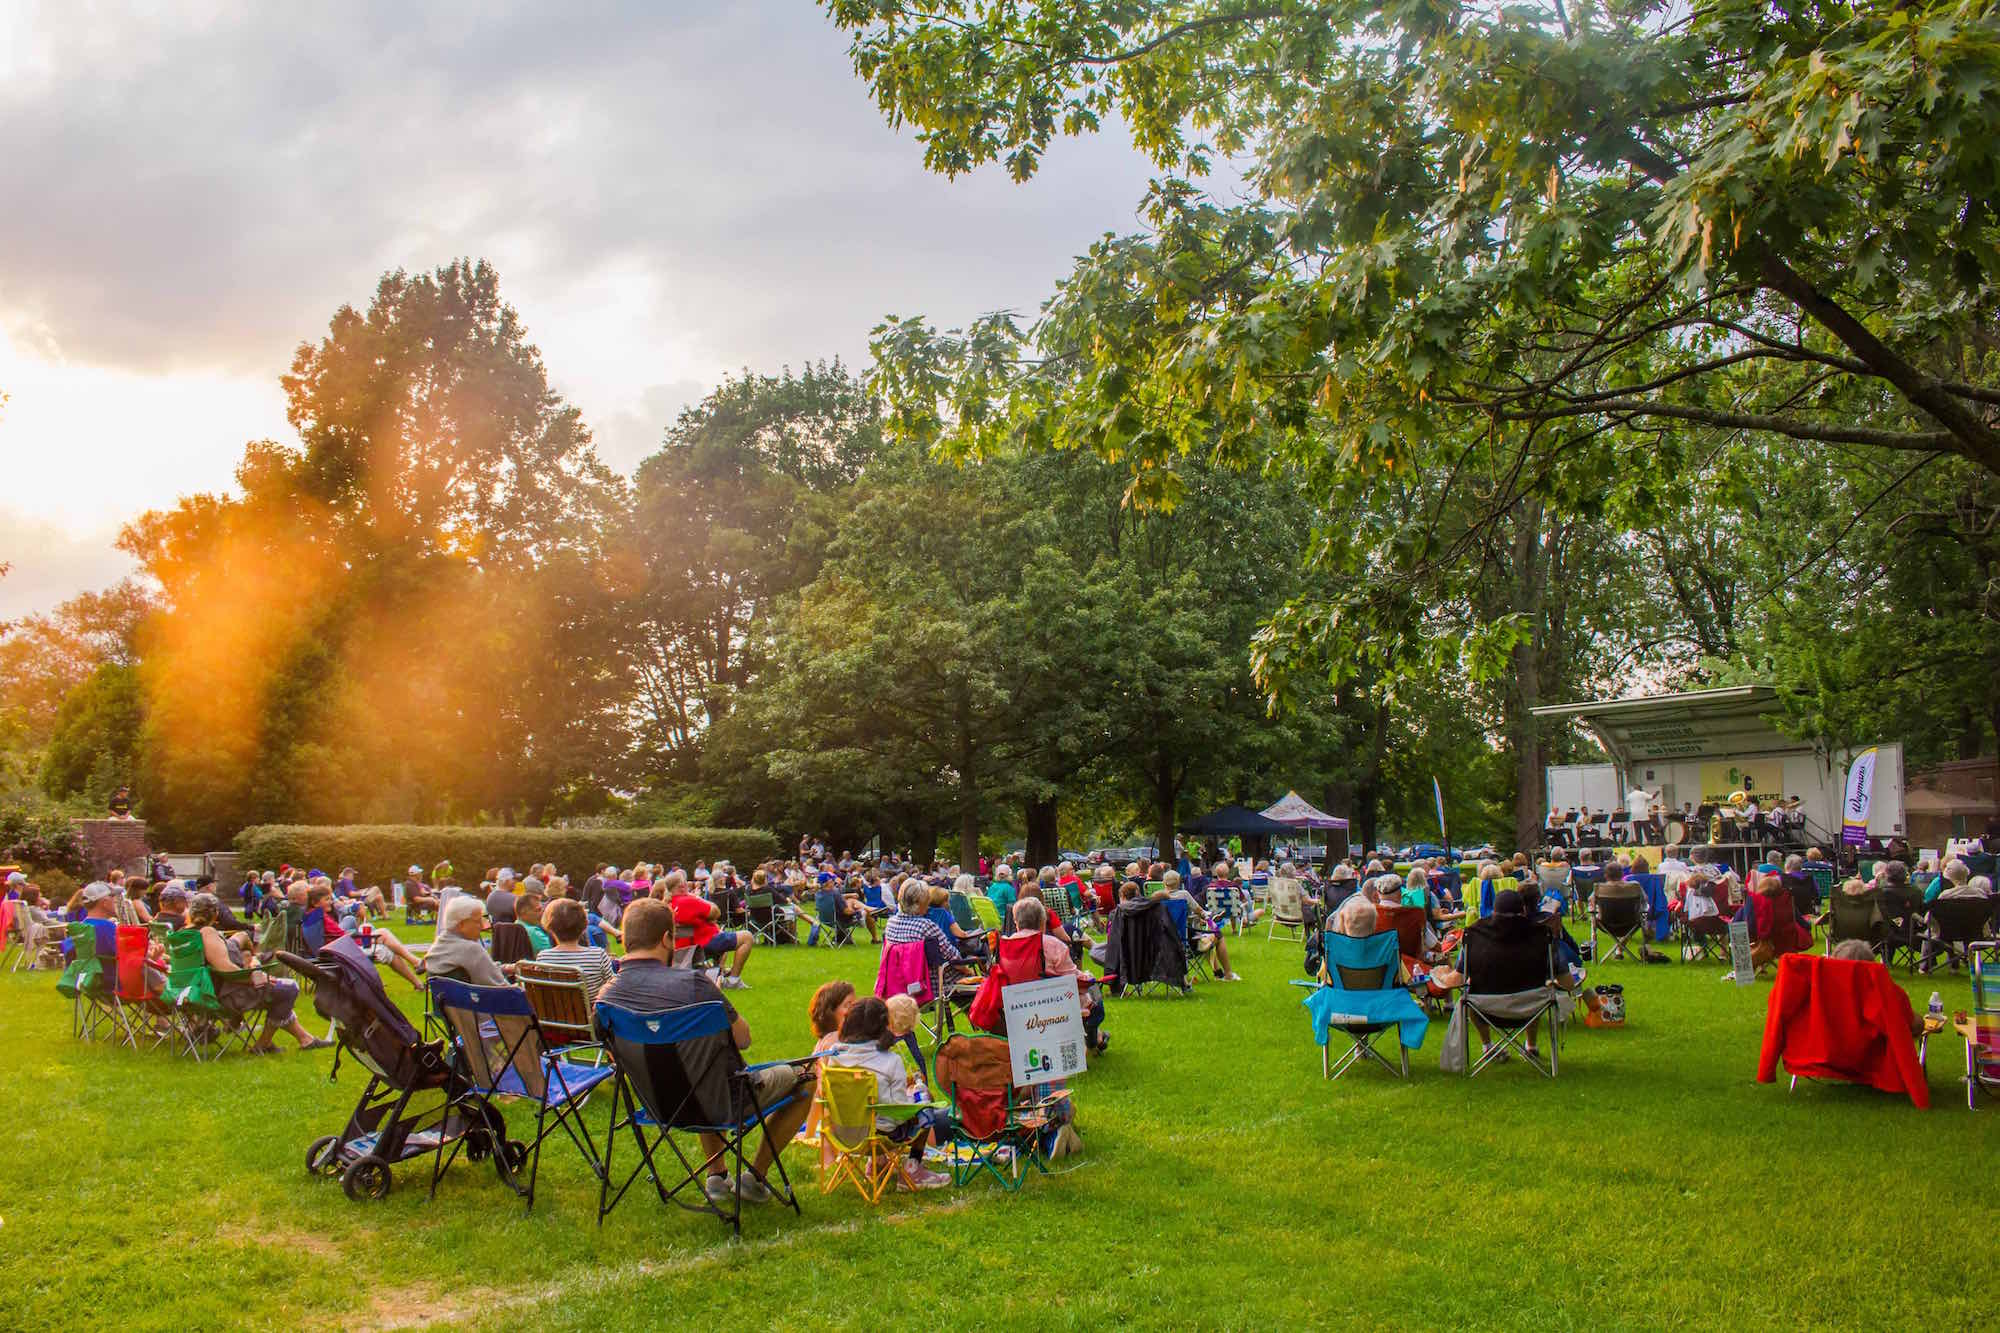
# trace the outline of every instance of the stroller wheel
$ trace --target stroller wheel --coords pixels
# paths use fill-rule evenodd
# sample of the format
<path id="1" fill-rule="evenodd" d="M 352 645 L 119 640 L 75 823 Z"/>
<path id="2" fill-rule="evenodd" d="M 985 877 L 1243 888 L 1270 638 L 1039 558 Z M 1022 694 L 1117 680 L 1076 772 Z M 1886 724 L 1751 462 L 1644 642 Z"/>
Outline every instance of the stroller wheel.
<path id="1" fill-rule="evenodd" d="M 339 1172 L 339 1152 L 340 1136 L 331 1135 L 317 1138 L 309 1145 L 306 1156 L 306 1168 L 309 1174 L 330 1177 Z"/>
<path id="2" fill-rule="evenodd" d="M 392 1176 L 388 1162 L 376 1154 L 367 1154 L 348 1166 L 342 1176 L 343 1190 L 351 1200 L 382 1199 L 390 1192 Z"/>

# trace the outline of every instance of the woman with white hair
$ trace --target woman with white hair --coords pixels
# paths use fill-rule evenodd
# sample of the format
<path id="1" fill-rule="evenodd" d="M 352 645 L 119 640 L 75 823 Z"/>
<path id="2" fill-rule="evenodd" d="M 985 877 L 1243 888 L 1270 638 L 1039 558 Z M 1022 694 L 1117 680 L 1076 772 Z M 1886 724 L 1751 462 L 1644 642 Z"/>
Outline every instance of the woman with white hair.
<path id="1" fill-rule="evenodd" d="M 986 894 L 998 910 L 1003 924 L 1007 922 L 1017 897 L 1012 867 L 1004 859 L 992 867 L 992 876 Z"/>

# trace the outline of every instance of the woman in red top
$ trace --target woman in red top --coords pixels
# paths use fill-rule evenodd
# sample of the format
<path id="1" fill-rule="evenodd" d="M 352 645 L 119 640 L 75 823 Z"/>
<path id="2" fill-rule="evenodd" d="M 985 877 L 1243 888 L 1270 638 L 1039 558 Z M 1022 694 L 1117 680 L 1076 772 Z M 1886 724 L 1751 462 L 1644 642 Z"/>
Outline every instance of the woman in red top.
<path id="1" fill-rule="evenodd" d="M 1753 940 L 1752 957 L 1754 967 L 1761 968 L 1783 954 L 1810 950 L 1812 933 L 1798 921 L 1791 892 L 1778 875 L 1764 874 L 1757 880 L 1757 888 L 1749 897 Z"/>

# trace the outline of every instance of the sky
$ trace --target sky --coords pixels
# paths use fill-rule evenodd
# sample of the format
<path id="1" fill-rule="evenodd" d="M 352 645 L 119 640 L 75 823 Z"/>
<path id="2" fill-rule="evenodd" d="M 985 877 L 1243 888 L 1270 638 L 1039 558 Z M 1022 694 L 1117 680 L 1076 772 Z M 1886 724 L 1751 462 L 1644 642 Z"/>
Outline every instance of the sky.
<path id="1" fill-rule="evenodd" d="M 845 39 L 808 0 L 602 4 L 97 4 L 0 5 L 0 394 L 0 603 L 0 618 L 40 609 L 133 572 L 112 541 L 124 520 L 189 493 L 226 490 L 246 440 L 291 437 L 277 380 L 300 341 L 317 339 L 340 304 L 364 305 L 384 270 L 431 268 L 462 255 L 489 258 L 544 356 L 554 387 L 582 409 L 607 463 L 629 472 L 680 410 L 738 368 L 768 372 L 833 355 L 864 365 L 869 329 L 887 314 L 922 314 L 947 327 L 998 307 L 1031 312 L 1082 249 L 1106 231 L 1129 231 L 1150 170 L 1121 133 L 1058 144 L 1031 185 L 1014 186 L 997 166 L 953 182 L 925 173 L 914 134 L 889 128 L 848 63 Z"/>

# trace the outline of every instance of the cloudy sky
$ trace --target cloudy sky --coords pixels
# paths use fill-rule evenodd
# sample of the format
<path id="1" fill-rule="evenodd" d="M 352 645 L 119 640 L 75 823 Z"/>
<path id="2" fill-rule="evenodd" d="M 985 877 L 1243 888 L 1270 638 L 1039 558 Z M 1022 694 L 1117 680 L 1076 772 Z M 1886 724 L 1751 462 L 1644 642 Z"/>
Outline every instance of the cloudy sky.
<path id="1" fill-rule="evenodd" d="M 480 255 L 495 262 L 561 390 L 584 410 L 607 461 L 629 471 L 679 408 L 736 367 L 771 370 L 832 354 L 863 362 L 868 329 L 886 313 L 924 313 L 947 325 L 997 307 L 1031 310 L 1074 255 L 1105 230 L 1129 230 L 1148 171 L 1121 135 L 1061 145 L 1032 185 L 1016 188 L 997 170 L 953 182 L 925 175 L 914 138 L 887 127 L 848 65 L 845 40 L 808 0 L 450 6 L 388 3 L 101 5 L 72 1 L 0 5 L 0 179 L 0 393 L 0 563 L 0 617 L 39 608 L 130 571 L 110 541 L 124 519 L 192 491 L 224 489 L 246 439 L 289 436 L 277 381 L 298 341 L 317 337 L 341 302 L 364 303 L 381 271 Z"/>

